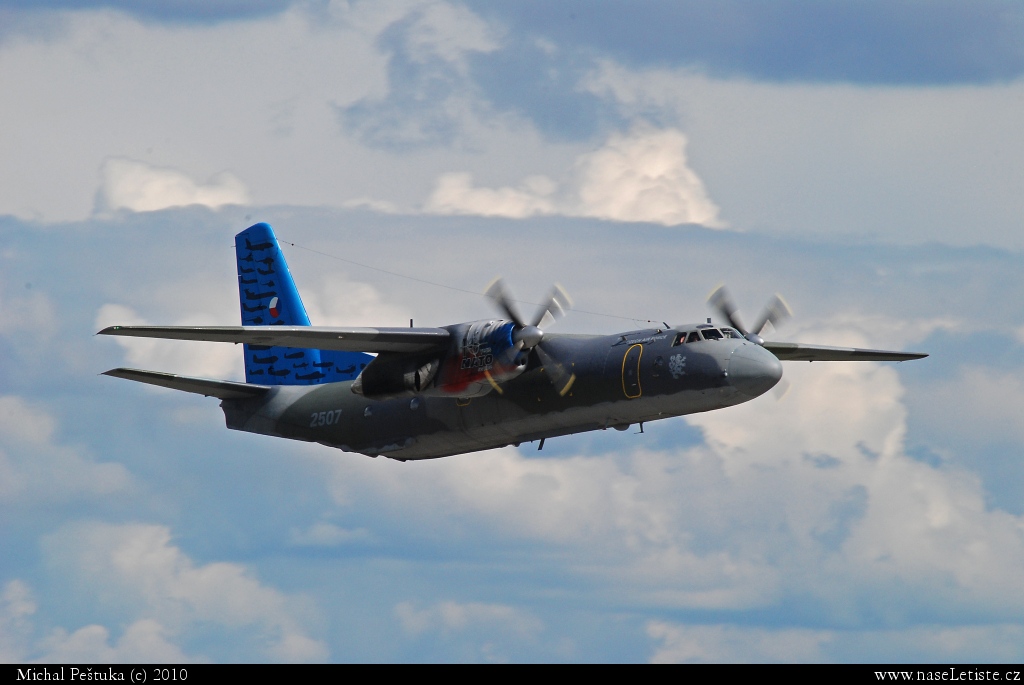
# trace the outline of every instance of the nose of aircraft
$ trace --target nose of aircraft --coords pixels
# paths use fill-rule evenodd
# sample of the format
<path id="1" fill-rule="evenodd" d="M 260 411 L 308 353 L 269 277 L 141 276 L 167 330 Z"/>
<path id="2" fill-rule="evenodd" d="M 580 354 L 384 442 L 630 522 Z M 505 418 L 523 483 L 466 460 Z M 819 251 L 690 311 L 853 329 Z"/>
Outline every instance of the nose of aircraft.
<path id="1" fill-rule="evenodd" d="M 747 343 L 738 346 L 731 355 L 728 367 L 728 376 L 730 384 L 742 393 L 751 397 L 759 396 L 775 386 L 782 377 L 782 366 L 779 360 L 771 353 L 758 345 Z"/>

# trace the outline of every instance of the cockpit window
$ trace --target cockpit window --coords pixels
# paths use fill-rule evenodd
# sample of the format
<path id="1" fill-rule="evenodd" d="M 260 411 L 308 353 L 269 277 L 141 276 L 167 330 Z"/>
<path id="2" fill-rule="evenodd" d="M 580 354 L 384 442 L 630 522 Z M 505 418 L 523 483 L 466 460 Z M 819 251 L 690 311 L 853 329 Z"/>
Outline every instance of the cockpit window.
<path id="1" fill-rule="evenodd" d="M 701 339 L 699 332 L 695 331 L 692 331 L 688 333 L 686 340 L 687 343 L 699 342 Z"/>
<path id="2" fill-rule="evenodd" d="M 722 331 L 725 335 L 727 337 L 735 339 L 743 339 L 743 336 L 736 330 L 732 328 L 726 328 L 728 327 L 722 329 Z"/>
<path id="3" fill-rule="evenodd" d="M 722 332 L 717 329 L 709 328 L 702 331 L 704 339 L 707 340 L 719 340 L 723 338 Z"/>

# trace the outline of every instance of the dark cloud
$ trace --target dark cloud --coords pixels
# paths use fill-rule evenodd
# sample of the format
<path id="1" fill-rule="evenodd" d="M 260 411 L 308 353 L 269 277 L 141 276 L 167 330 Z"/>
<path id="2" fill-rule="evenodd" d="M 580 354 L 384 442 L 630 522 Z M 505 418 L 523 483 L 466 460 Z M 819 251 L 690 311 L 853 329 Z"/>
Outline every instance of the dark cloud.
<path id="1" fill-rule="evenodd" d="M 778 81 L 850 82 L 869 84 L 922 84 L 987 83 L 1013 79 L 1024 73 L 1024 5 L 1007 0 L 985 0 L 969 3 L 945 0 L 892 3 L 881 0 L 850 2 L 724 0 L 720 2 L 608 0 L 600 3 L 578 0 L 551 3 L 533 0 L 505 4 L 468 0 L 468 4 L 484 16 L 511 25 L 513 33 L 541 36 L 566 49 L 607 56 L 633 66 L 693 66 L 718 75 Z"/>

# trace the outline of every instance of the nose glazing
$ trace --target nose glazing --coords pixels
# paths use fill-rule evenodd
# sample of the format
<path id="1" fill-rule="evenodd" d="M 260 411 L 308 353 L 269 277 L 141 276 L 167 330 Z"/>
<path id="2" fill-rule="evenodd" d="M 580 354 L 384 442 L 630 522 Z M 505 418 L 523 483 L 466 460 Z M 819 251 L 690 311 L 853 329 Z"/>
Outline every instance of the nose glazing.
<path id="1" fill-rule="evenodd" d="M 730 384 L 740 392 L 751 397 L 756 397 L 766 392 L 777 384 L 782 376 L 782 366 L 779 360 L 771 353 L 758 345 L 747 343 L 738 346 L 731 355 L 728 367 L 728 375 Z"/>

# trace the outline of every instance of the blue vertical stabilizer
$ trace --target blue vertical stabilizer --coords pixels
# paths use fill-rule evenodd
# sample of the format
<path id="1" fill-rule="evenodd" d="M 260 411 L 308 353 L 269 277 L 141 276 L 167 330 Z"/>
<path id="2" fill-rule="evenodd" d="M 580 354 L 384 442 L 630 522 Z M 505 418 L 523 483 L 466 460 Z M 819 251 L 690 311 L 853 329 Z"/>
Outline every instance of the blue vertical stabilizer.
<path id="1" fill-rule="evenodd" d="M 273 230 L 267 223 L 258 223 L 237 234 L 235 241 L 242 324 L 248 326 L 271 325 L 309 326 L 310 322 Z M 365 353 L 250 345 L 244 347 L 246 382 L 268 385 L 306 385 L 354 379 L 374 357 Z"/>

